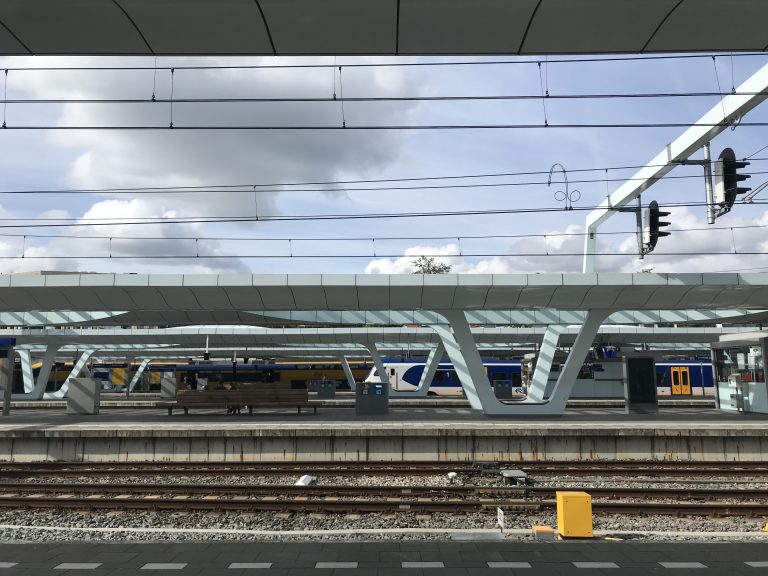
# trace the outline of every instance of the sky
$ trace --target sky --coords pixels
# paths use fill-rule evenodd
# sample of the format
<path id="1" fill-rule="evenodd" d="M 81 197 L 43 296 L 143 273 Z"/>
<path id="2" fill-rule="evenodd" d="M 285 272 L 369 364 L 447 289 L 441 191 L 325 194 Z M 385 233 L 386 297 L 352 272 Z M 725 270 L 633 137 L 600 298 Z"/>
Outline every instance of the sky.
<path id="1" fill-rule="evenodd" d="M 422 254 L 435 255 L 461 273 L 581 272 L 584 223 L 589 211 L 637 170 L 660 152 L 685 128 L 581 128 L 424 130 L 180 130 L 185 126 L 372 126 L 492 124 L 665 123 L 693 123 L 719 101 L 718 97 L 555 99 L 557 95 L 618 94 L 731 91 L 768 62 L 766 56 L 720 55 L 712 57 L 571 62 L 504 57 L 505 64 L 489 64 L 494 58 L 172 58 L 18 57 L 1 59 L 7 73 L 3 114 L 7 126 L 162 126 L 162 130 L 0 130 L 0 274 L 40 270 L 157 273 L 411 273 L 413 260 Z M 634 213 L 617 213 L 600 228 L 599 252 L 619 255 L 597 257 L 597 272 L 768 271 L 768 214 L 764 194 L 748 205 L 738 200 L 732 211 L 708 227 L 705 206 L 671 206 L 671 231 L 644 260 L 637 259 Z M 756 188 L 768 179 L 768 132 L 765 127 L 735 126 L 712 140 L 712 156 L 731 146 L 739 158 L 752 156 L 747 185 Z M 705 201 L 701 166 L 678 167 L 642 195 L 643 204 L 698 203 Z M 452 100 L 368 102 L 187 102 L 183 99 L 374 97 L 540 95 L 545 90 L 552 97 L 523 100 Z M 526 213 L 413 217 L 263 221 L 254 218 L 482 211 L 528 209 Z M 200 187 L 198 192 L 54 193 L 50 191 L 140 187 Z M 142 218 L 206 218 L 231 217 L 249 221 L 130 225 L 120 221 Z M 172 91 L 174 103 L 16 103 L 11 100 L 169 99 Z M 362 64 L 448 62 L 485 63 L 466 66 L 355 66 Z M 286 185 L 290 184 L 408 178 L 433 179 L 384 183 Z M 139 67 L 143 70 L 38 70 L 47 67 Z M 746 116 L 744 122 L 768 122 L 765 103 Z M 567 176 L 573 211 L 561 200 Z M 524 173 L 528 175 L 464 178 L 457 176 Z M 42 223 L 73 223 L 78 227 L 38 227 Z M 243 65 L 289 65 L 289 67 L 243 69 Z M 208 70 L 184 68 L 197 65 L 237 67 Z M 677 252 L 723 253 L 680 256 Z M 12 191 L 48 191 L 34 194 L 16 194 Z M 547 173 L 557 164 L 549 186 Z"/>

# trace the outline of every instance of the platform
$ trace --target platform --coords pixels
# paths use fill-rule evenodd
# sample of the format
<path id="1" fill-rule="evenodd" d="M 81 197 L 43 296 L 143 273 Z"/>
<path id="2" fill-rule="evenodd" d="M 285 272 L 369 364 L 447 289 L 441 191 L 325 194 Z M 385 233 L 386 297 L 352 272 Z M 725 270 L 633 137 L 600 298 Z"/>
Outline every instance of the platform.
<path id="1" fill-rule="evenodd" d="M 168 416 L 165 410 L 141 408 L 108 410 L 96 416 L 68 416 L 64 410 L 19 410 L 0 420 L 0 460 L 23 462 L 48 460 L 87 461 L 431 461 L 627 460 L 755 461 L 768 459 L 768 415 L 723 413 L 712 409 L 688 408 L 661 408 L 658 415 L 626 415 L 618 408 L 572 408 L 559 418 L 524 417 L 489 419 L 468 408 L 392 408 L 387 416 L 356 416 L 351 409 L 326 407 L 313 414 L 298 415 L 292 410 L 256 410 L 253 415 L 226 415 L 223 410 L 202 409 L 183 415 Z"/>
<path id="2" fill-rule="evenodd" d="M 762 574 L 768 564 L 768 554 L 763 543 L 691 543 L 569 542 L 550 544 L 515 542 L 454 542 L 450 541 L 384 542 L 196 542 L 153 544 L 147 543 L 68 543 L 0 544 L 3 572 L 10 576 L 54 573 L 134 576 L 165 573 L 224 574 L 306 575 L 327 576 L 336 574 L 394 576 L 433 574 L 457 576 L 490 576 L 531 573 L 541 576 L 612 573 L 637 575 L 688 574 L 690 570 L 718 575 Z"/>

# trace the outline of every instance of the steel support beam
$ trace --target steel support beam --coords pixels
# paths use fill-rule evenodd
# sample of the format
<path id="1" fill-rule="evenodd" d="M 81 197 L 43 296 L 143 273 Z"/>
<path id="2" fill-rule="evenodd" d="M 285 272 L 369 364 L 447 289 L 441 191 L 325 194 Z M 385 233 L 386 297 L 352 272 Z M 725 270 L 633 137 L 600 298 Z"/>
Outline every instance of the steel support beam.
<path id="1" fill-rule="evenodd" d="M 427 396 L 436 371 L 442 357 L 445 353 L 445 348 L 441 341 L 436 348 L 432 349 L 427 357 L 421 377 L 416 389 L 411 391 L 390 391 L 390 397 L 410 398 Z"/>
<path id="2" fill-rule="evenodd" d="M 23 382 L 24 394 L 29 394 L 34 390 L 35 386 L 32 364 L 31 351 L 27 350 L 17 350 L 20 359 L 22 378 Z"/>
<path id="3" fill-rule="evenodd" d="M 146 368 L 150 362 L 150 359 L 144 358 L 134 374 L 128 386 L 128 390 L 133 391 L 135 387 Z"/>
<path id="4" fill-rule="evenodd" d="M 552 325 L 547 327 L 543 337 L 542 343 L 536 361 L 536 367 L 527 394 L 528 399 L 535 402 L 543 402 L 544 396 L 560 335 L 566 330 L 566 326 L 560 325 Z"/>
<path id="5" fill-rule="evenodd" d="M 538 402 L 528 398 L 524 401 L 506 404 L 496 398 L 490 384 L 464 312 L 452 310 L 440 312 L 450 323 L 450 327 L 439 325 L 433 327 L 444 343 L 449 356 L 459 377 L 471 406 L 490 416 L 562 415 L 582 364 L 600 326 L 610 312 L 606 310 L 591 310 L 587 312 L 585 321 L 572 347 L 571 351 L 548 401 Z"/>
<path id="6" fill-rule="evenodd" d="M 51 371 L 55 362 L 59 347 L 58 345 L 50 345 L 45 348 L 42 364 L 36 380 L 32 389 L 27 392 L 28 383 L 25 381 L 25 394 L 16 394 L 12 397 L 17 400 L 38 400 L 42 398 L 47 386 Z M 21 350 L 18 352 L 22 359 L 22 372 L 24 373 L 24 357 Z M 32 375 L 31 366 L 31 358 L 30 361 L 30 375 Z"/>
<path id="7" fill-rule="evenodd" d="M 87 363 L 91 357 L 97 350 L 94 349 L 83 352 L 78 360 L 75 364 L 70 374 L 62 385 L 58 391 L 43 394 L 43 399 L 49 400 L 60 399 L 66 397 L 71 379 L 79 377 L 81 373 L 86 372 L 90 374 L 86 367 Z"/>
<path id="8" fill-rule="evenodd" d="M 386 384 L 386 392 L 388 396 L 392 388 L 391 387 L 388 374 L 385 368 L 380 354 L 375 344 L 367 347 L 367 348 L 372 358 L 381 382 Z"/>
<path id="9" fill-rule="evenodd" d="M 352 391 L 356 391 L 356 381 L 351 369 L 348 361 L 346 356 L 340 356 L 339 360 L 345 374 L 348 383 Z"/>
<path id="10" fill-rule="evenodd" d="M 585 230 L 585 242 L 583 264 L 583 273 L 591 273 L 595 271 L 595 254 L 597 246 L 597 227 L 615 213 L 615 208 L 623 207 L 637 197 L 684 160 L 765 100 L 768 96 L 768 65 L 765 65 L 736 89 L 736 93 L 725 97 L 675 140 L 613 193 L 594 210 L 587 215 Z"/>

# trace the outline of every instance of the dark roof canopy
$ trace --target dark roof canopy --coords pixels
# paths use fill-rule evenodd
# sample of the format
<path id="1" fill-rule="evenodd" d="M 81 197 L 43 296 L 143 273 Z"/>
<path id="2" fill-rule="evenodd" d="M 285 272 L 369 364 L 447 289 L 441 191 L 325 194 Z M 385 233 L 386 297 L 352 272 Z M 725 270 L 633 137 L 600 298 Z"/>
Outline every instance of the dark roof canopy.
<path id="1" fill-rule="evenodd" d="M 79 54 L 152 55 L 272 55 L 379 54 L 383 55 L 617 53 L 689 51 L 764 51 L 768 45 L 768 1 L 762 0 L 129 0 L 0 0 L 0 54 L 74 55 Z"/>

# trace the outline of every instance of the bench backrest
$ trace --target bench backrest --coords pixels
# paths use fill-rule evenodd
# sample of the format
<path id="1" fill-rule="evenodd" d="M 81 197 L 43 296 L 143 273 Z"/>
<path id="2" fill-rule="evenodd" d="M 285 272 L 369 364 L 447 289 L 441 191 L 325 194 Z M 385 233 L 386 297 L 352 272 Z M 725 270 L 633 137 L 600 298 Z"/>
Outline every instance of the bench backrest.
<path id="1" fill-rule="evenodd" d="M 268 386 L 244 390 L 179 390 L 176 401 L 180 404 L 222 404 L 243 405 L 271 403 L 308 403 L 308 393 L 306 389 L 293 389 L 282 385 L 280 386 Z"/>

